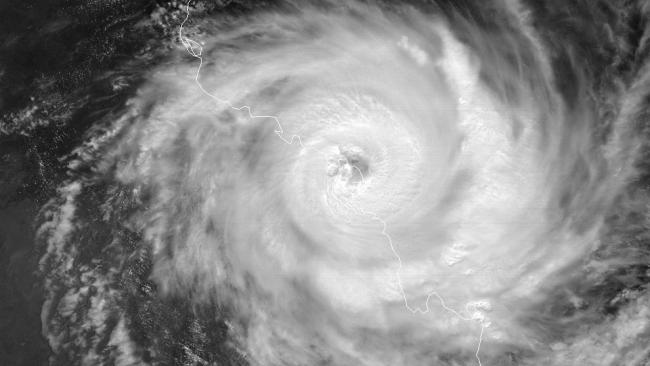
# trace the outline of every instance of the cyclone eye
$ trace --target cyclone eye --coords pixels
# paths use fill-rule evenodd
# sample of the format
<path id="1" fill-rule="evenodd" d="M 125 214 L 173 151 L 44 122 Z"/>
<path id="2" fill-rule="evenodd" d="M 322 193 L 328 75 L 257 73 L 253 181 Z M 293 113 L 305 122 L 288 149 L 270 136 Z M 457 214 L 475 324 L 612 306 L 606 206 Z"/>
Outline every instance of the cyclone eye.
<path id="1" fill-rule="evenodd" d="M 361 148 L 354 146 L 343 145 L 338 147 L 338 151 L 328 158 L 327 176 L 334 178 L 347 185 L 357 185 L 363 183 L 368 176 L 369 172 L 369 164 L 367 156 Z"/>

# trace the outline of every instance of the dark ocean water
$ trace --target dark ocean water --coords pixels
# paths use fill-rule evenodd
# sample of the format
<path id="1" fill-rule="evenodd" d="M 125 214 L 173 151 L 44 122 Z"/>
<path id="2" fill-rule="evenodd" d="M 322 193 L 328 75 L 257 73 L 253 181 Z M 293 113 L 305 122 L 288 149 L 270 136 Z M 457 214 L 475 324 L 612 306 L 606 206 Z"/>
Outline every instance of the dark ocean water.
<path id="1" fill-rule="evenodd" d="M 160 111 L 177 100 L 178 87 L 164 76 L 173 69 L 190 81 L 197 60 L 183 49 L 177 31 L 187 12 L 180 1 L 110 1 L 4 1 L 0 3 L 0 271 L 0 365 L 151 364 L 161 365 L 354 364 L 354 356 L 340 356 L 324 333 L 297 347 L 279 331 L 266 336 L 279 340 L 270 347 L 305 350 L 305 357 L 286 352 L 283 364 L 267 354 L 257 331 L 255 305 L 229 299 L 258 289 L 256 268 L 227 286 L 233 293 L 210 292 L 198 283 L 215 274 L 199 258 L 185 266 L 207 271 L 183 278 L 185 268 L 171 259 L 181 257 L 192 244 L 194 215 L 210 197 L 181 177 L 198 174 L 188 167 L 199 157 L 197 146 L 211 144 L 212 129 L 184 131 L 169 138 L 170 150 L 162 149 L 154 156 L 173 167 L 153 165 L 141 180 L 129 176 L 136 153 L 125 147 L 143 146 L 152 141 L 137 136 L 154 135 L 158 125 L 149 122 L 161 118 Z M 648 135 L 650 5 L 641 1 L 521 1 L 520 2 L 550 64 L 554 87 L 566 107 L 565 135 L 553 136 L 552 127 L 539 128 L 550 147 L 555 136 L 566 156 L 572 153 L 570 134 L 586 134 L 592 144 L 578 150 L 585 156 L 557 178 L 559 189 L 552 196 L 558 207 L 555 218 L 578 233 L 589 232 L 594 211 L 603 217 L 597 238 L 582 259 L 557 271 L 539 291 L 545 295 L 513 312 L 527 342 L 518 343 L 513 335 L 486 337 L 484 365 L 650 365 L 650 325 L 646 324 L 650 307 L 650 217 Z M 519 47 L 527 42 L 526 33 L 500 2 L 454 1 L 408 1 L 410 6 L 425 17 L 443 17 L 457 40 L 489 61 L 479 70 L 480 80 L 505 101 L 519 102 L 518 78 L 504 75 L 513 70 L 534 81 L 541 63 L 533 46 Z M 235 29 L 246 29 L 240 36 L 215 42 L 233 52 L 223 56 L 225 67 L 238 64 L 227 57 L 241 54 L 243 58 L 282 43 L 283 34 L 252 27 L 269 10 L 284 15 L 309 6 L 302 2 L 192 1 L 187 33 L 194 39 L 208 39 Z M 463 343 L 456 348 L 442 341 L 427 355 L 417 343 L 401 345 L 416 357 L 400 359 L 406 364 L 475 365 L 473 350 Z M 634 171 L 618 190 L 593 188 L 616 168 L 591 165 L 590 154 L 622 134 L 622 159 L 617 163 Z M 370 331 L 339 325 L 371 350 L 384 344 Z M 215 218 L 201 228 L 209 238 L 224 240 L 226 231 Z M 241 138 L 249 145 L 266 138 L 254 129 Z M 262 101 L 284 86 L 281 82 L 254 96 Z M 167 219 L 168 232 L 151 234 L 158 219 Z M 389 2 L 378 4 L 388 13 L 401 11 L 399 5 Z M 297 65 L 302 55 L 296 52 L 279 65 Z M 313 312 L 334 323 L 331 313 L 315 305 Z M 343 6 L 335 2 L 315 7 L 326 13 Z M 192 118 L 198 125 L 212 117 L 200 110 Z M 599 347 L 612 356 L 595 361 L 591 356 Z M 241 154 L 254 167 L 255 147 Z M 221 56 L 218 51 L 206 44 L 204 54 Z M 165 188 L 171 189 L 175 198 L 165 201 Z M 182 273 L 170 280 L 160 272 Z M 618 131 L 619 120 L 625 120 L 626 130 Z M 296 279 L 291 288 L 308 286 Z M 210 252 L 198 256 L 213 260 Z"/>

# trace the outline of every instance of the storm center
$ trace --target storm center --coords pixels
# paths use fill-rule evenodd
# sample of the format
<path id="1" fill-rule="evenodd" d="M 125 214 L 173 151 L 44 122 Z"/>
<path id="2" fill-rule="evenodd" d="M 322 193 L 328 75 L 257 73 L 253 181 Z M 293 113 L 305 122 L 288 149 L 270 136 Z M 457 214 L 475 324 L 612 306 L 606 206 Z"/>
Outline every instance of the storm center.
<path id="1" fill-rule="evenodd" d="M 369 163 L 362 149 L 356 146 L 346 145 L 338 146 L 338 153 L 335 154 L 328 159 L 327 173 L 329 177 L 337 179 L 340 183 L 344 183 L 347 185 L 357 185 L 363 183 L 369 173 Z"/>

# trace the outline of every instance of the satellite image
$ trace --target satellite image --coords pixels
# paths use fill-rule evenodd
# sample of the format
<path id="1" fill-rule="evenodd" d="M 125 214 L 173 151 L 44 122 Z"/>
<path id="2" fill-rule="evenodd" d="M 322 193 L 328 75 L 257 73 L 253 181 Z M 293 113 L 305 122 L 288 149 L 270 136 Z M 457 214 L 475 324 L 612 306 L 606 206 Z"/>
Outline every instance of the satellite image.
<path id="1" fill-rule="evenodd" d="M 637 0 L 0 0 L 0 366 L 148 365 L 177 366 L 650 366 L 650 1 Z"/>

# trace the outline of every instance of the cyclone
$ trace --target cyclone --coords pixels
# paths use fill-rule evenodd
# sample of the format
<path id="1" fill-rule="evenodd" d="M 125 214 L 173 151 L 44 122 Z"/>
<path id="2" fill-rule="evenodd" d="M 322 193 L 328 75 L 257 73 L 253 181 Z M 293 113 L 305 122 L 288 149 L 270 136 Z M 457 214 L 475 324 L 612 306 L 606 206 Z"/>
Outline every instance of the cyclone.
<path id="1" fill-rule="evenodd" d="M 624 100 L 622 113 L 601 130 L 591 101 L 568 100 L 548 50 L 533 26 L 527 9 L 516 1 L 504 1 L 500 10 L 511 28 L 501 32 L 487 32 L 443 7 L 365 2 L 328 1 L 323 3 L 292 2 L 237 18 L 199 17 L 190 3 L 183 6 L 177 36 L 167 61 L 151 70 L 124 114 L 78 151 L 79 158 L 72 166 L 88 164 L 128 189 L 137 205 L 126 219 L 129 229 L 140 233 L 153 261 L 150 276 L 162 295 L 187 297 L 194 304 L 212 303 L 232 312 L 226 327 L 233 347 L 251 365 L 500 365 L 569 364 L 569 359 L 596 365 L 577 350 L 559 347 L 552 339 L 558 324 L 534 316 L 599 248 L 608 213 L 635 172 L 639 143 L 624 109 L 634 109 L 634 98 Z M 81 188 L 73 183 L 60 191 L 72 203 Z M 101 145 L 101 157 L 84 158 L 84 150 Z M 57 217 L 63 222 L 70 206 Z"/>

